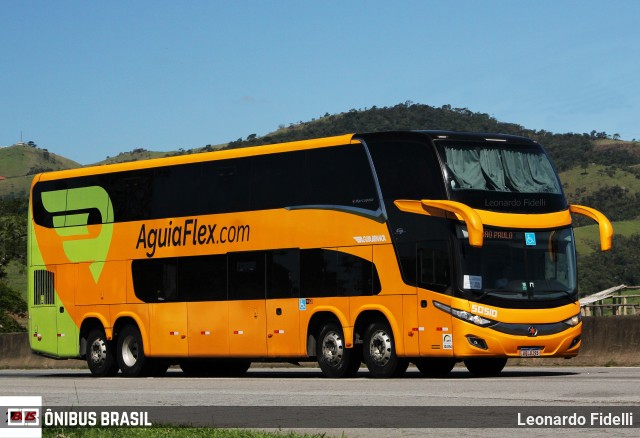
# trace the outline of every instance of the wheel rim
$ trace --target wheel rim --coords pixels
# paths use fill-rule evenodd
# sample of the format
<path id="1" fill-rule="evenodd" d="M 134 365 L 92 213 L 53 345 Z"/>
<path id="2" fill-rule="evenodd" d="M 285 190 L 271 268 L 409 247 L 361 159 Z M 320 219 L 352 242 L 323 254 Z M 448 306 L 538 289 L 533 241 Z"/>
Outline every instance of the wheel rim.
<path id="1" fill-rule="evenodd" d="M 106 359 L 106 355 L 107 351 L 105 342 L 101 339 L 95 339 L 90 348 L 90 355 L 92 363 L 96 365 L 96 366 L 100 366 L 104 363 Z"/>
<path id="2" fill-rule="evenodd" d="M 384 330 L 377 330 L 371 337 L 369 344 L 370 357 L 376 365 L 383 366 L 387 364 L 391 358 L 391 338 Z"/>
<path id="3" fill-rule="evenodd" d="M 124 363 L 127 367 L 133 367 L 137 363 L 138 359 L 138 348 L 139 348 L 138 344 L 133 336 L 128 336 L 123 340 L 122 347 L 121 355 Z"/>
<path id="4" fill-rule="evenodd" d="M 325 335 L 322 344 L 322 355 L 325 362 L 333 366 L 339 365 L 342 360 L 344 349 L 343 341 L 339 333 L 334 332 L 330 332 Z"/>

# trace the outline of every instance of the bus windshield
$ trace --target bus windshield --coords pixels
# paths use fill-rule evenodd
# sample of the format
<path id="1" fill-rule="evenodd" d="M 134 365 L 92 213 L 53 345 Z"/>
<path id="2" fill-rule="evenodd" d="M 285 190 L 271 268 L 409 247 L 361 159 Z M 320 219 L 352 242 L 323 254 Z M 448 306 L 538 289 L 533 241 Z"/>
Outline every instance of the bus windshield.
<path id="1" fill-rule="evenodd" d="M 533 145 L 529 146 L 495 142 L 437 141 L 441 157 L 446 166 L 450 190 L 476 190 L 518 193 L 535 193 L 562 194 L 558 179 L 548 158 L 541 147 Z"/>
<path id="2" fill-rule="evenodd" d="M 576 271 L 575 250 L 572 230 L 568 228 L 546 231 L 523 231 L 485 228 L 483 247 L 479 248 L 469 246 L 467 228 L 461 225 L 456 228 L 459 245 L 459 263 L 458 288 L 475 301 L 481 301 L 488 297 L 510 300 L 552 300 L 566 297 L 572 300 L 576 300 Z"/>

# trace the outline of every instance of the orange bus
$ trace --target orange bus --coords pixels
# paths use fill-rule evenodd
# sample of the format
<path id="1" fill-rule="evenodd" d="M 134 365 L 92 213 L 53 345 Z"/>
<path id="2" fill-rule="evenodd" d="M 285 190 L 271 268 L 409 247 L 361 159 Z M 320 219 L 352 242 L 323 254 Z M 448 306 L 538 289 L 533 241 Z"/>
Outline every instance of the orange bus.
<path id="1" fill-rule="evenodd" d="M 425 376 L 444 376 L 461 360 L 474 375 L 499 374 L 509 357 L 572 357 L 579 353 L 582 327 L 576 280 L 576 262 L 571 213 L 585 214 L 598 222 L 602 249 L 610 249 L 612 229 L 608 219 L 591 208 L 567 204 L 558 176 L 540 144 L 517 136 L 430 131 L 357 134 L 39 174 L 32 182 L 28 240 L 30 342 L 33 352 L 58 358 L 84 358 L 94 376 L 128 376 L 161 375 L 174 363 L 191 375 L 243 374 L 253 361 L 316 361 L 328 377 L 353 377 L 364 361 L 372 377 L 400 377 L 412 361 Z"/>

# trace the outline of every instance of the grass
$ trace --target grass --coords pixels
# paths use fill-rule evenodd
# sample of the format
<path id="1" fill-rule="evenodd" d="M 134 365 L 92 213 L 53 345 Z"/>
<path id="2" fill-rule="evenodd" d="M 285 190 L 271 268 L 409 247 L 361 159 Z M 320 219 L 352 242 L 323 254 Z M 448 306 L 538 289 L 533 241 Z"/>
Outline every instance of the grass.
<path id="1" fill-rule="evenodd" d="M 637 178 L 634 173 L 626 171 L 621 168 L 613 168 L 602 165 L 592 164 L 585 168 L 578 166 L 560 173 L 559 177 L 562 182 L 566 194 L 571 199 L 573 194 L 579 191 L 584 191 L 581 195 L 588 195 L 603 187 L 617 185 L 628 189 L 630 194 L 632 194 L 640 192 L 640 179 Z"/>
<path id="2" fill-rule="evenodd" d="M 579 257 L 588 255 L 599 249 L 599 232 L 597 223 L 596 224 L 580 227 L 574 230 L 576 243 L 576 249 Z M 640 233 L 640 219 L 633 219 L 635 220 L 621 221 L 612 223 L 615 235 L 629 236 L 633 234 Z"/>
<path id="3" fill-rule="evenodd" d="M 106 428 L 102 427 L 80 428 L 50 427 L 45 427 L 42 431 L 43 438 L 97 438 L 108 436 L 111 438 L 168 438 L 166 437 L 189 438 L 195 437 L 202 438 L 321 438 L 327 436 L 324 434 L 315 434 L 311 435 L 305 434 L 277 432 L 265 432 L 236 429 L 197 428 L 189 427 L 162 427 L 140 428 Z"/>
<path id="4" fill-rule="evenodd" d="M 12 146 L 0 149 L 0 176 L 8 178 L 0 181 L 0 197 L 12 197 L 16 198 L 27 197 L 29 192 L 31 182 L 34 176 L 27 174 L 35 172 L 35 169 L 48 169 L 55 170 L 71 168 L 80 166 L 76 162 L 41 149 L 27 146 Z"/>
<path id="5" fill-rule="evenodd" d="M 25 176 L 11 177 L 5 180 L 0 180 L 0 198 L 25 198 L 29 196 L 29 192 L 32 180 L 34 176 L 32 175 Z"/>

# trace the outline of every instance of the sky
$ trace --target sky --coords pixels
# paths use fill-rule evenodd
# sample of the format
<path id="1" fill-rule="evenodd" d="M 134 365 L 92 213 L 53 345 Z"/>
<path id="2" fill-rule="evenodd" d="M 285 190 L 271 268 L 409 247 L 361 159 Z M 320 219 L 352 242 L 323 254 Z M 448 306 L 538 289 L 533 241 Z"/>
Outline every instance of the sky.
<path id="1" fill-rule="evenodd" d="M 293 1 L 286 0 L 130 1 L 112 0 L 108 2 L 3 0 L 0 15 L 0 147 L 24 140 L 86 165 L 137 148 L 166 151 L 226 143 L 251 134 L 264 135 L 282 126 L 353 109 L 392 106 L 406 101 L 438 107 L 446 105 L 489 114 L 500 121 L 558 133 L 602 131 L 626 140 L 640 139 L 640 1 L 545 0 L 529 1 L 486 0 L 400 1 L 361 0 Z M 438 126 L 418 126 L 414 129 L 438 129 Z"/>

